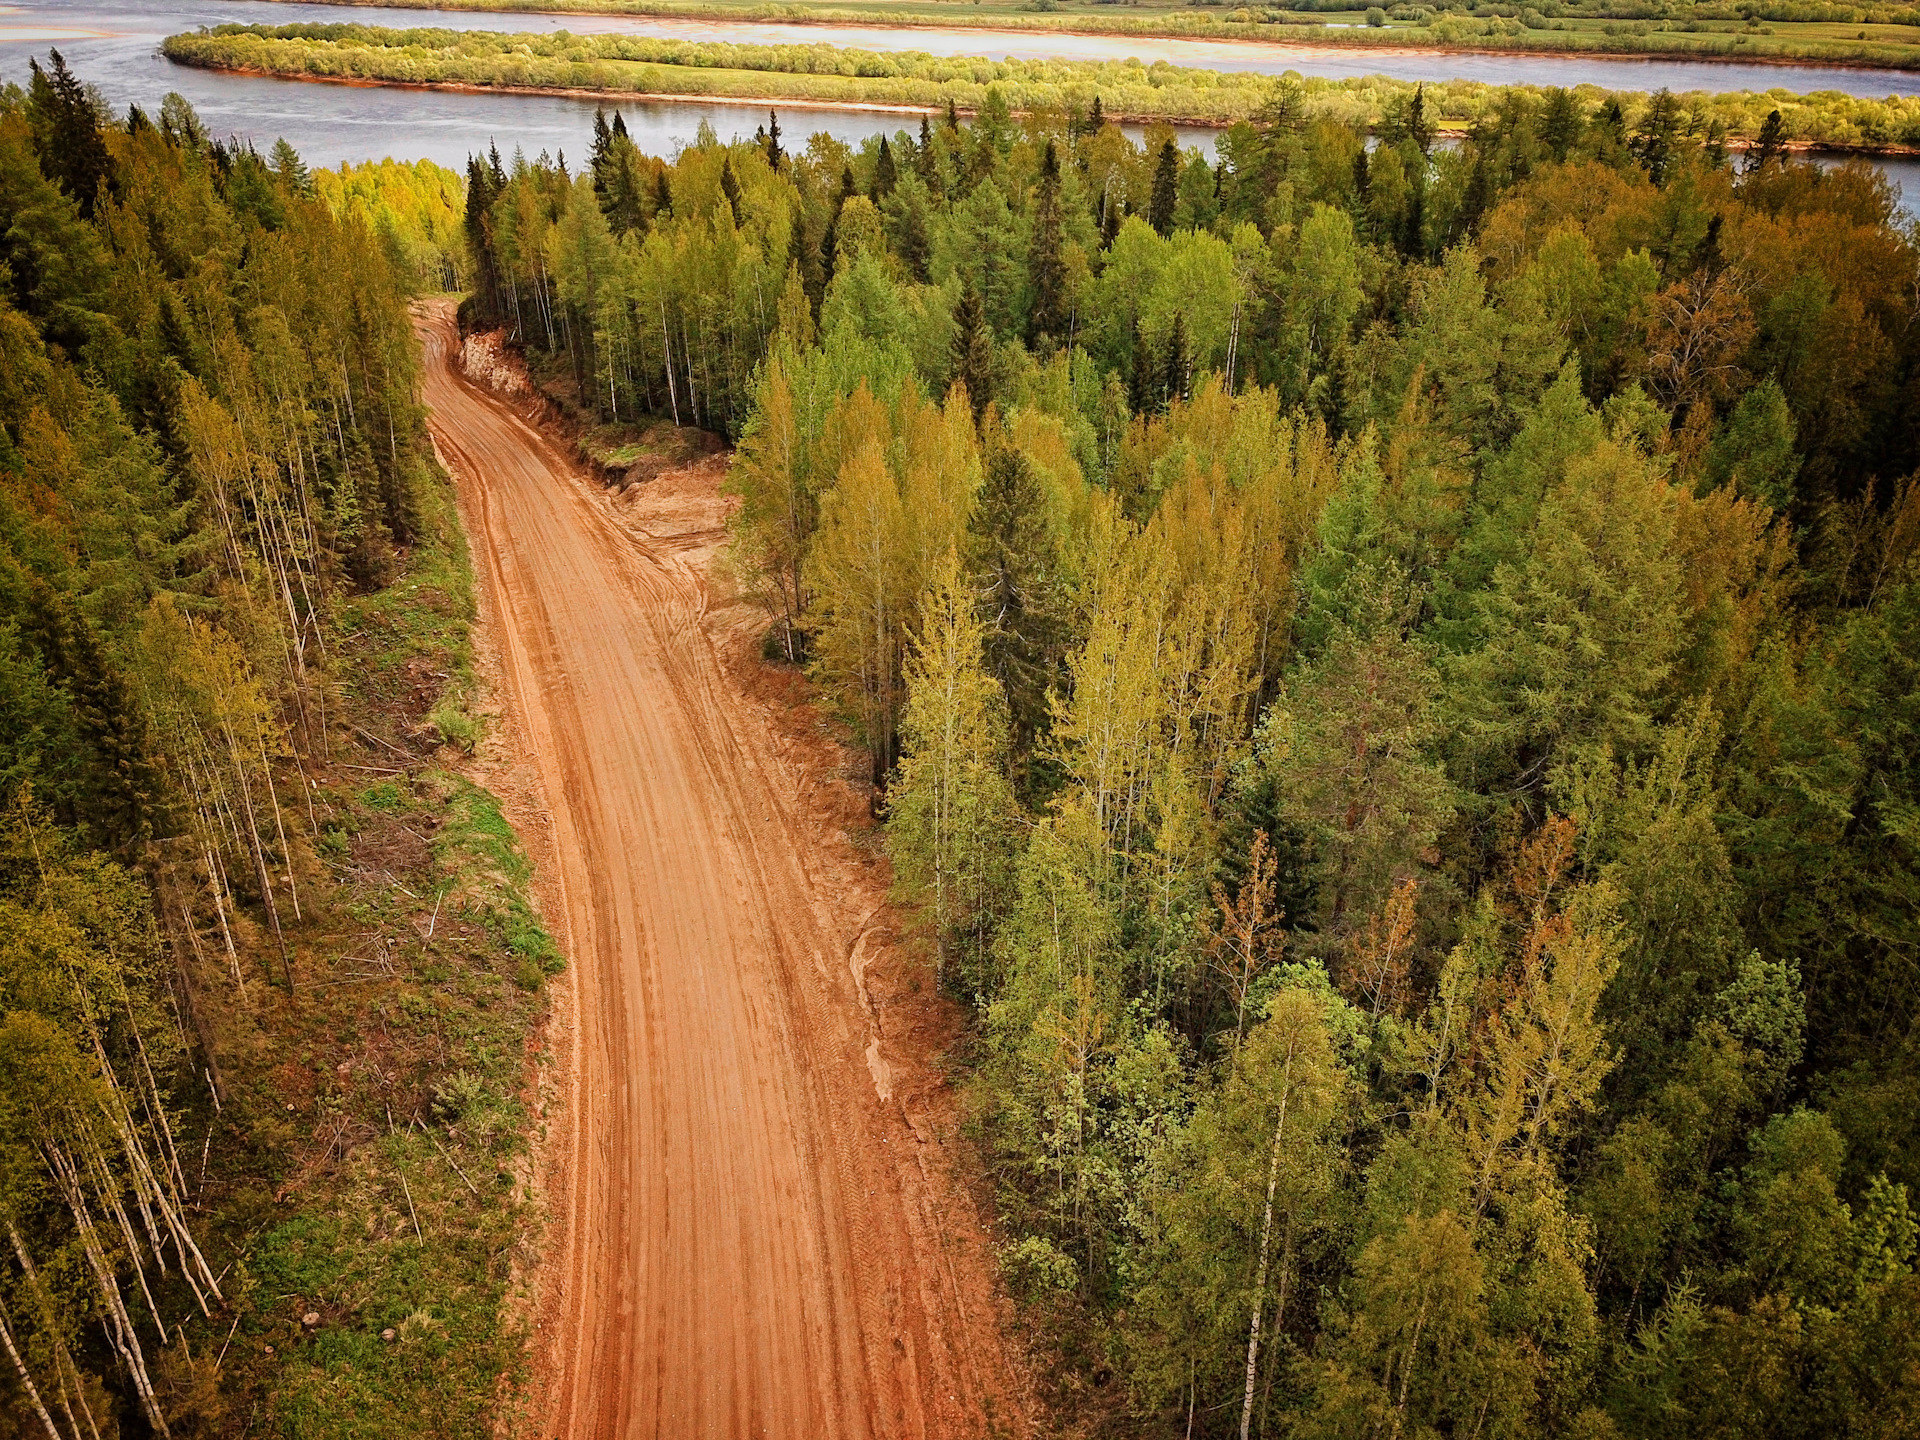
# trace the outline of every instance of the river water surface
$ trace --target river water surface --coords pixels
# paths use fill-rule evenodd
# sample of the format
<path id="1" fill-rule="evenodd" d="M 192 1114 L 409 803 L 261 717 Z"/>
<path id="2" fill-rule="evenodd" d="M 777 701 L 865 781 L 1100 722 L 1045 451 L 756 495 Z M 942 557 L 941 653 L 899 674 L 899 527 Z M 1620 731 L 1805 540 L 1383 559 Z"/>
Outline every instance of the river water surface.
<path id="1" fill-rule="evenodd" d="M 152 110 L 169 90 L 187 96 L 216 135 L 237 135 L 263 148 L 284 136 L 314 165 L 393 155 L 462 167 L 468 154 L 496 142 L 502 151 L 585 154 L 595 102 L 555 97 L 428 92 L 222 75 L 171 64 L 157 50 L 166 34 L 222 23 L 355 22 L 399 28 L 428 26 L 516 31 L 612 32 L 763 43 L 827 43 L 862 48 L 1001 58 L 1142 59 L 1209 68 L 1340 77 L 1379 74 L 1410 80 L 1475 79 L 1492 83 L 1591 84 L 1620 89 L 1837 91 L 1871 97 L 1920 94 L 1920 73 L 1805 65 L 1775 66 L 1594 56 L 1492 55 L 1454 52 L 1360 50 L 1254 42 L 939 29 L 673 21 L 636 17 L 462 12 L 225 0 L 29 0 L 0 9 L 0 80 L 25 80 L 28 58 L 53 46 L 117 108 L 136 103 Z M 724 138 L 751 132 L 766 119 L 763 105 L 687 102 L 626 103 L 619 106 L 640 148 L 662 154 L 690 141 L 704 119 Z M 913 123 L 895 113 L 789 107 L 782 124 L 793 145 L 819 130 L 853 143 Z M 1909 209 L 1920 206 L 1920 159 L 1889 159 L 1881 165 L 1904 189 Z M 1211 131 L 1182 132 L 1188 143 L 1210 144 Z"/>

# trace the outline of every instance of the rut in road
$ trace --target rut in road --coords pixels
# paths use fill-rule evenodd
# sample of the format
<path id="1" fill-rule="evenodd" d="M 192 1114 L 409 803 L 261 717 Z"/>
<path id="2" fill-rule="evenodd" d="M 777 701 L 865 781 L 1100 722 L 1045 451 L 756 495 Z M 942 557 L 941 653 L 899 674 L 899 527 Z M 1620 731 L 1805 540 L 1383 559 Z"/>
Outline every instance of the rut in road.
<path id="1" fill-rule="evenodd" d="M 701 1436 L 844 1437 L 980 1435 L 1011 1392 L 999 1339 L 968 1307 L 907 1122 L 877 1091 L 867 1015 L 848 961 L 857 937 L 809 867 L 790 788 L 771 773 L 761 722 L 732 687 L 704 623 L 707 577 L 683 537 L 637 538 L 534 428 L 459 375 L 452 314 L 444 306 L 421 315 L 431 433 L 456 478 L 506 676 L 550 809 L 571 968 L 575 1042 L 555 1199 L 557 1233 L 540 1336 L 551 1381 L 540 1418 L 543 1433 L 568 1437 Z"/>

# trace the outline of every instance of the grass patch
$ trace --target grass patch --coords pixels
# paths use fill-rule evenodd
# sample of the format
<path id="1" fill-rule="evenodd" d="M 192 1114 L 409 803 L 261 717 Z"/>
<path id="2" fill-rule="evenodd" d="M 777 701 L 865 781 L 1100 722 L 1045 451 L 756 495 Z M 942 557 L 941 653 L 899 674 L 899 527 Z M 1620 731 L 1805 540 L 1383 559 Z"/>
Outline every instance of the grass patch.
<path id="1" fill-rule="evenodd" d="M 451 791 L 445 823 L 436 842 L 436 855 L 456 894 L 471 913 L 489 923 L 515 961 L 515 979 L 524 989 L 537 989 L 543 979 L 564 969 L 563 955 L 531 905 L 527 890 L 533 872 L 516 836 L 490 792 L 451 775 L 442 779 Z"/>

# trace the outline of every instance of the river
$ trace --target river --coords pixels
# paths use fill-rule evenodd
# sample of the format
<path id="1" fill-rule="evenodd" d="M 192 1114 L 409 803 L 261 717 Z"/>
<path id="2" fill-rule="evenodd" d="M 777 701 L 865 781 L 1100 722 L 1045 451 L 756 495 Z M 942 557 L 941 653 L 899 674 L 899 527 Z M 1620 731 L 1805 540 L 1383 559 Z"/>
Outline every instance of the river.
<path id="1" fill-rule="evenodd" d="M 400 28 L 430 26 L 518 31 L 601 31 L 773 43 L 812 43 L 1015 58 L 1117 59 L 1128 56 L 1207 68 L 1338 77 L 1375 74 L 1428 82 L 1460 77 L 1497 83 L 1592 84 L 1619 89 L 1840 91 L 1861 96 L 1920 95 L 1920 73 L 1805 65 L 1775 66 L 1594 56 L 1492 55 L 1457 52 L 1355 50 L 1269 43 L 971 30 L 670 21 L 635 17 L 466 12 L 213 0 L 32 0 L 0 9 L 0 79 L 25 81 L 28 57 L 58 46 L 72 67 L 118 108 L 135 103 L 154 109 L 169 90 L 187 96 L 216 135 L 237 135 L 265 148 L 282 136 L 317 166 L 384 156 L 425 157 L 457 169 L 476 148 L 585 155 L 595 103 L 558 97 L 433 93 L 222 75 L 173 65 L 157 52 L 165 35 L 220 23 L 356 22 Z M 723 137 L 750 133 L 766 119 L 763 105 L 659 102 L 620 106 L 638 145 L 662 154 L 690 141 L 704 119 Z M 793 144 L 820 130 L 852 143 L 905 124 L 897 114 L 793 107 L 782 122 Z M 1879 163 L 1903 188 L 1909 213 L 1920 211 L 1920 159 L 1894 158 Z M 1187 142 L 1210 146 L 1211 131 L 1182 132 Z"/>

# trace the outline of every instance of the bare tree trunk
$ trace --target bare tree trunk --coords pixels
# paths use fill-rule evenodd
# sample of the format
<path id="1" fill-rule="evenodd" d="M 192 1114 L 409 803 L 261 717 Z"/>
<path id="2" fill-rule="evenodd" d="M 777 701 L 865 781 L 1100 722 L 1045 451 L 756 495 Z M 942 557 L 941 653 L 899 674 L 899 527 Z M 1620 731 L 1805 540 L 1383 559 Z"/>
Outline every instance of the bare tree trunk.
<path id="1" fill-rule="evenodd" d="M 0 1340 L 11 1358 L 21 1385 L 51 1440 L 65 1440 L 47 1409 L 14 1340 L 4 1307 L 0 1305 Z"/>
<path id="2" fill-rule="evenodd" d="M 1271 1145 L 1262 1230 L 1247 1354 L 1240 1440 L 1248 1440 L 1254 1401 L 1264 1294 L 1268 1271 L 1271 1236 L 1281 1148 L 1290 1093 L 1290 1078 L 1292 1058 L 1289 1054 L 1283 1077 L 1278 1116 Z M 1282 1305 L 1276 1304 L 1275 1326 L 1282 1320 Z"/>

